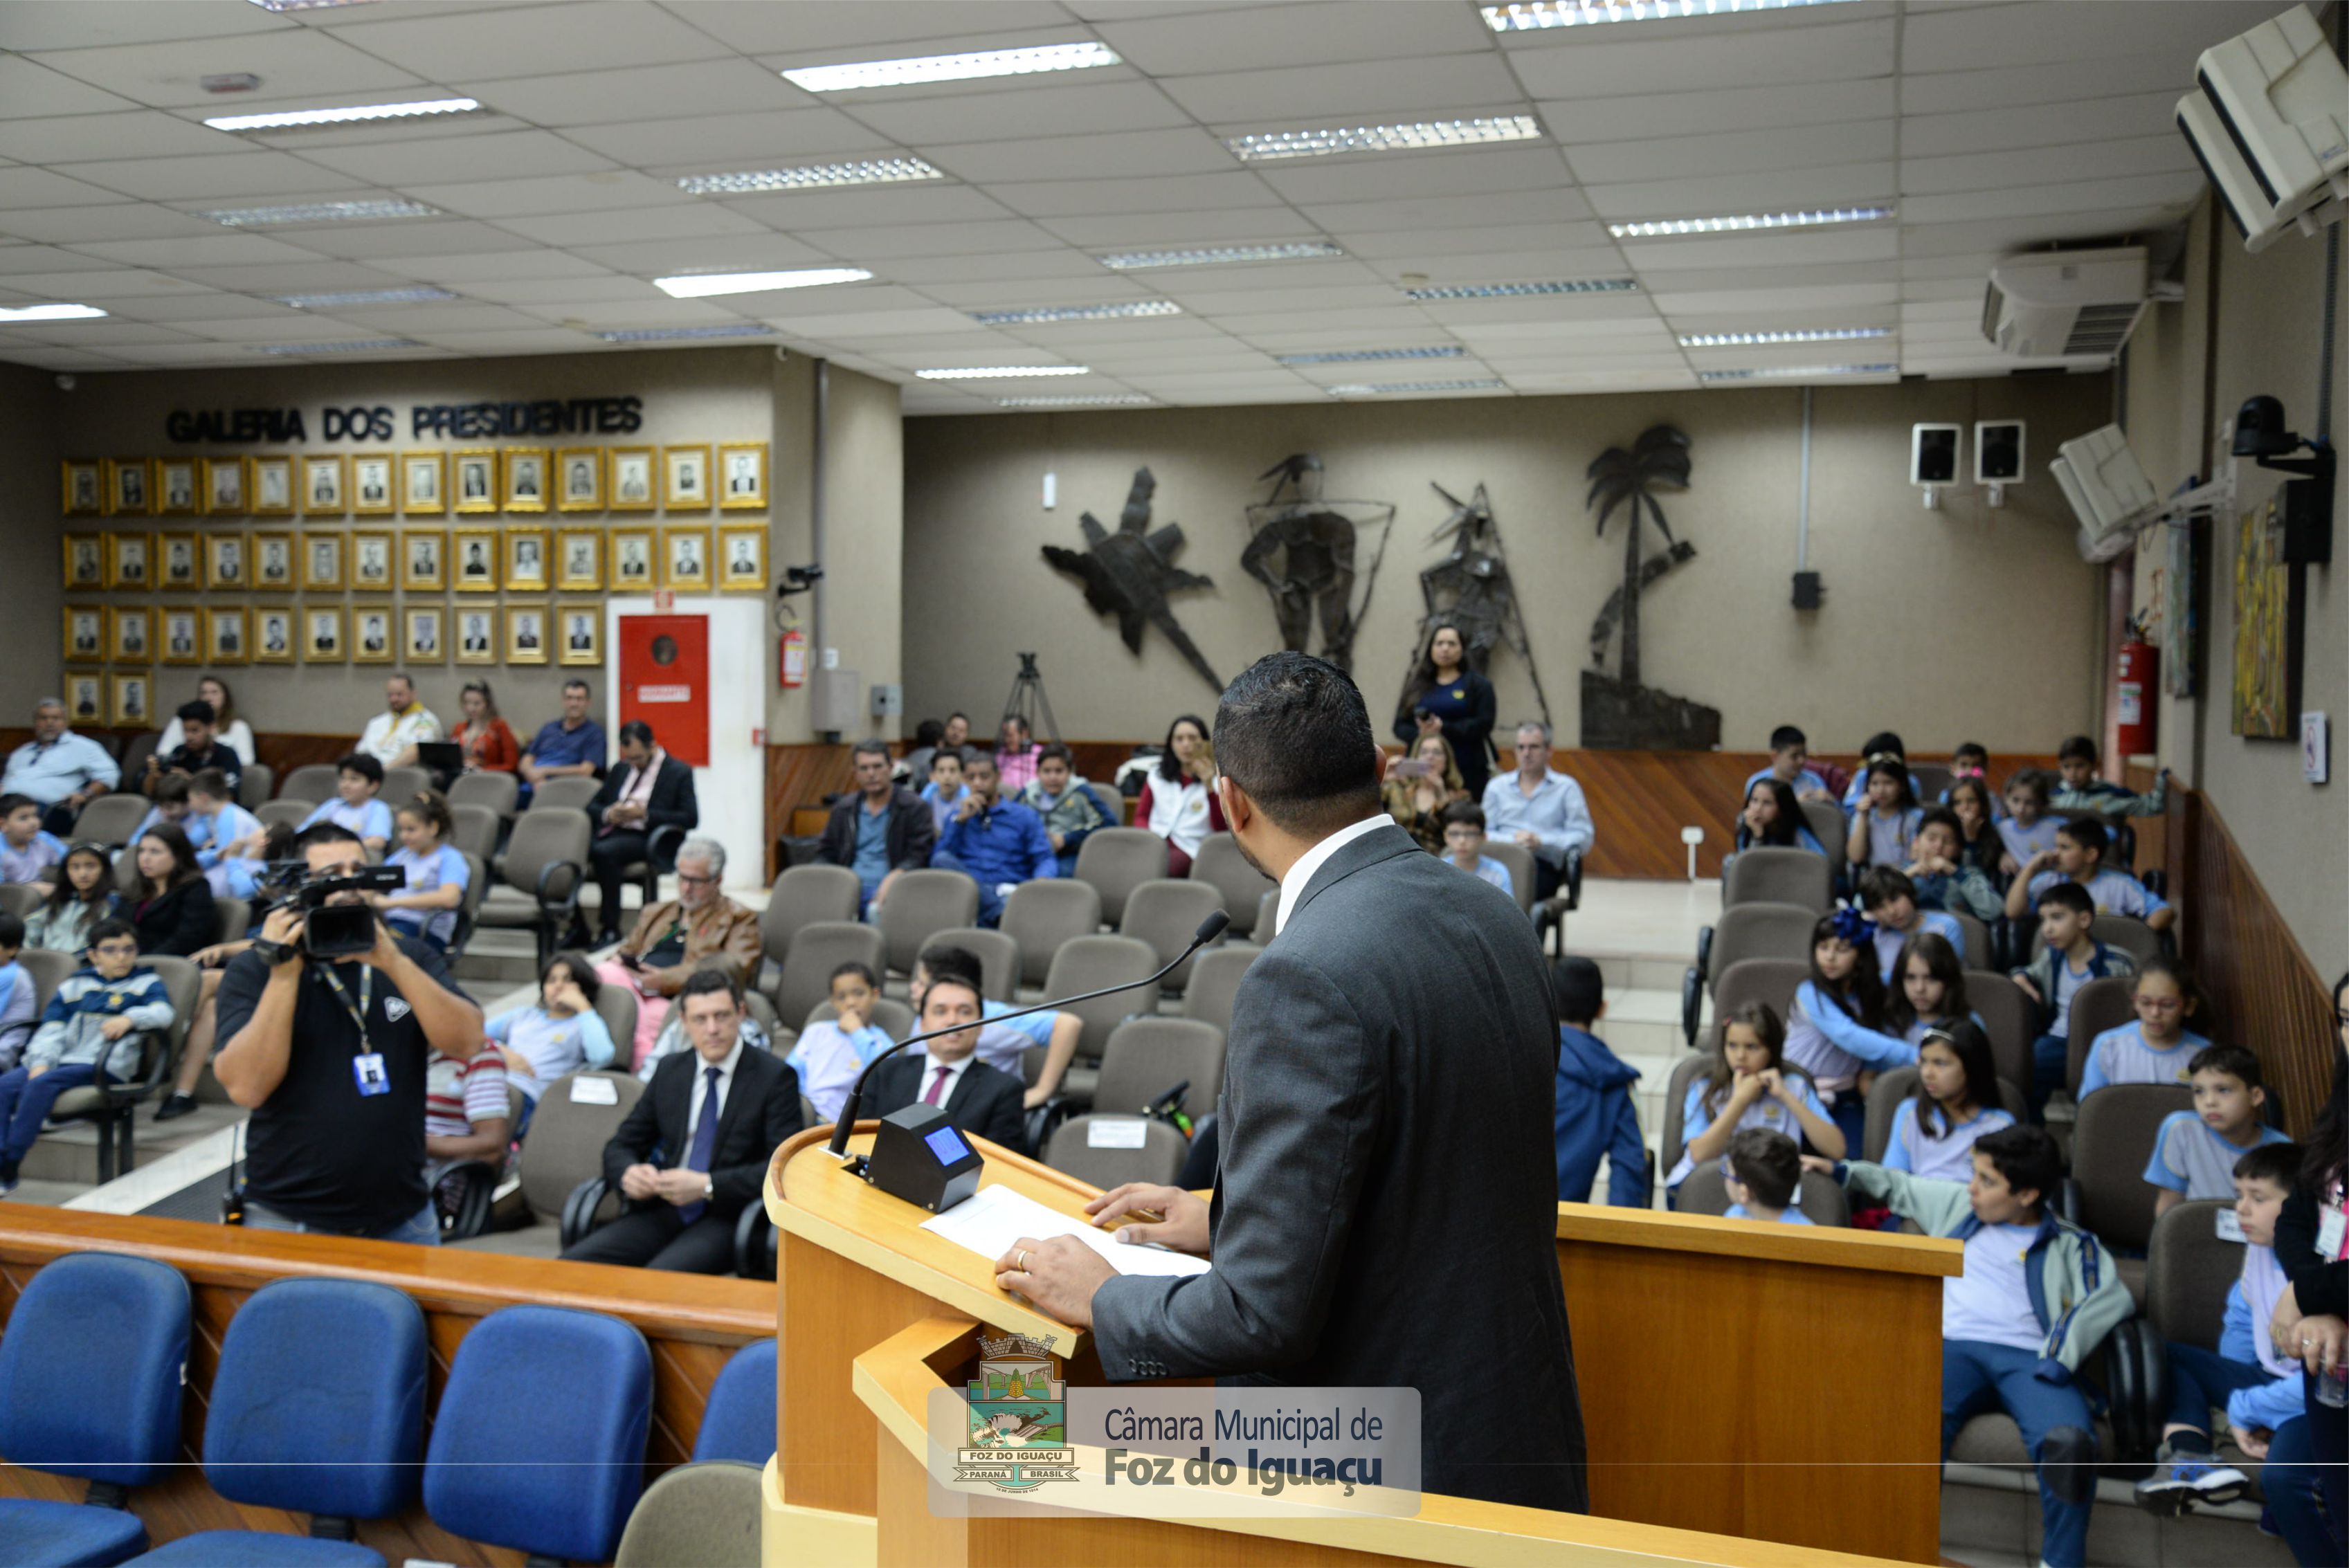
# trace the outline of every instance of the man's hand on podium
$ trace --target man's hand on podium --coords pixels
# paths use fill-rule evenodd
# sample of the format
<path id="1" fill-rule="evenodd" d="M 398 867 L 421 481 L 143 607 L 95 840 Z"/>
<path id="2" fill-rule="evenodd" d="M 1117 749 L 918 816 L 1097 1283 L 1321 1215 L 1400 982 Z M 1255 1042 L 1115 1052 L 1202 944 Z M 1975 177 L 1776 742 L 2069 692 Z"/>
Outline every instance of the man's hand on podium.
<path id="1" fill-rule="evenodd" d="M 1108 1191 L 1088 1203 L 1085 1211 L 1097 1226 L 1107 1228 L 1124 1219 L 1143 1222 L 1125 1224 L 1117 1230 L 1115 1240 L 1133 1243 L 1154 1243 L 1196 1256 L 1206 1256 L 1210 1249 L 1208 1205 L 1191 1192 L 1176 1187 L 1144 1183 L 1127 1183 Z"/>
<path id="2" fill-rule="evenodd" d="M 1064 1235 L 1044 1240 L 1022 1237 L 997 1262 L 997 1284 L 1005 1290 L 1018 1293 L 1048 1315 L 1077 1327 L 1091 1328 L 1092 1320 L 1091 1304 L 1096 1292 L 1116 1272 L 1102 1254 L 1071 1236 Z"/>

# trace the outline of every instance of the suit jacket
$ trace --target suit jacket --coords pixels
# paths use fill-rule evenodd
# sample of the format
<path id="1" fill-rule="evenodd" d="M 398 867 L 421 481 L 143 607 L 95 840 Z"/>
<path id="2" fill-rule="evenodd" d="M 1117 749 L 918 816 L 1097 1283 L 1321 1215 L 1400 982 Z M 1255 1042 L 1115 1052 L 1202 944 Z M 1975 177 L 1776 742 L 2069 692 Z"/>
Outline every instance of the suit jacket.
<path id="1" fill-rule="evenodd" d="M 690 833 L 698 824 L 698 813 L 691 768 L 664 752 L 647 806 L 647 816 L 641 826 L 629 830 L 649 833 L 672 825 Z M 606 774 L 601 787 L 587 807 L 592 820 L 600 831 L 605 809 L 616 802 L 633 781 L 635 770 L 623 763 L 615 763 Z"/>
<path id="2" fill-rule="evenodd" d="M 1018 1152 L 1026 1152 L 1023 1104 L 1025 1087 L 1020 1078 L 976 1060 L 957 1078 L 942 1107 L 951 1123 L 964 1133 L 986 1139 Z M 911 1049 L 880 1064 L 866 1089 L 860 1116 L 882 1118 L 919 1100 L 926 1054 Z"/>
<path id="3" fill-rule="evenodd" d="M 749 985 L 764 952 L 758 914 L 722 894 L 690 919 L 680 900 L 667 900 L 645 909 L 618 950 L 640 956 L 654 946 L 680 919 L 688 921 L 682 957 L 675 966 L 641 971 L 645 987 L 665 996 L 674 996 L 694 972 L 711 957 L 720 958 L 739 984 Z"/>
<path id="4" fill-rule="evenodd" d="M 885 843 L 891 871 L 924 869 L 929 866 L 936 842 L 936 823 L 931 809 L 913 790 L 895 785 L 888 808 Z M 827 863 L 854 868 L 859 814 L 863 810 L 862 794 L 853 790 L 833 806 L 820 842 L 819 858 Z"/>
<path id="5" fill-rule="evenodd" d="M 774 1149 L 804 1127 L 796 1072 L 772 1053 L 745 1046 L 725 1099 L 709 1173 L 714 1188 L 709 1212 L 730 1220 L 750 1203 L 762 1202 L 761 1184 Z M 688 1148 L 689 1101 L 702 1093 L 702 1059 L 689 1046 L 660 1060 L 648 1085 L 603 1150 L 605 1181 L 616 1194 L 626 1168 L 639 1162 L 658 1162 L 665 1170 L 681 1163 Z"/>
<path id="6" fill-rule="evenodd" d="M 1102 1284 L 1092 1305 L 1102 1368 L 1112 1380 L 1210 1376 L 1275 1386 L 1416 1386 L 1422 1397 L 1424 1491 L 1559 1511 L 1586 1511 L 1585 1443 L 1556 1254 L 1552 1084 L 1559 1049 L 1538 944 L 1513 898 L 1422 851 L 1403 829 L 1384 825 L 1345 844 L 1309 881 L 1288 923 L 1249 969 L 1235 997 L 1219 1114 L 1221 1160 L 1211 1208 L 1212 1272 L 1190 1278 L 1118 1276 Z"/>

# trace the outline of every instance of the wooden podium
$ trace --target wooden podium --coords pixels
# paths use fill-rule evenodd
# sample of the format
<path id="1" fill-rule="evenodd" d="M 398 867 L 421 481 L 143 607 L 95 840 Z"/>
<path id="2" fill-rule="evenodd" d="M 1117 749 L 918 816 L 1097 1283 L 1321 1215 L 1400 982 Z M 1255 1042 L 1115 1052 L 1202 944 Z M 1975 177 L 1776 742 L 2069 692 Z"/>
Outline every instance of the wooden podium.
<path id="1" fill-rule="evenodd" d="M 1428 1495 L 1415 1518 L 1164 1520 L 1146 1513 L 937 1517 L 929 1509 L 925 1411 L 933 1389 L 960 1388 L 976 1360 L 979 1327 L 1052 1338 L 1071 1387 L 1104 1383 L 1088 1334 L 1042 1315 L 994 1284 L 990 1262 L 918 1227 L 928 1214 L 850 1177 L 828 1154 L 829 1126 L 801 1133 L 773 1156 L 765 1204 L 778 1230 L 779 1451 L 766 1476 L 766 1568 L 895 1564 L 1022 1568 L 1108 1564 L 1642 1564 L 1699 1563 L 1768 1568 L 1937 1559 L 1940 1278 L 1960 1271 L 1956 1243 L 1560 1204 L 1558 1239 L 1591 1456 L 1591 1517 Z M 983 1185 L 1002 1184 L 1073 1214 L 1096 1190 L 1030 1160 L 974 1139 L 988 1162 Z M 851 1147 L 869 1150 L 874 1122 L 862 1122 Z"/>

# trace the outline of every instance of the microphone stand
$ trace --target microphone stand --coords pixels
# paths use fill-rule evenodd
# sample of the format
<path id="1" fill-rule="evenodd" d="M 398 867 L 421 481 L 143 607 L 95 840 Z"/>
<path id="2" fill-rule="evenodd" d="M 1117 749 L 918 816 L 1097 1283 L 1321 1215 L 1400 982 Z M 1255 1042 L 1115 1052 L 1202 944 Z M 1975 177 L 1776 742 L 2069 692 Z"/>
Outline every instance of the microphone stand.
<path id="1" fill-rule="evenodd" d="M 1221 934 L 1230 923 L 1228 914 L 1219 910 L 1201 923 L 1185 951 L 1152 975 L 1073 996 L 1050 1001 L 988 1018 L 915 1034 L 877 1055 L 858 1077 L 838 1116 L 827 1152 L 844 1165 L 852 1159 L 846 1147 L 861 1109 L 862 1098 L 867 1082 L 881 1063 L 909 1047 L 939 1037 L 1154 984 Z"/>

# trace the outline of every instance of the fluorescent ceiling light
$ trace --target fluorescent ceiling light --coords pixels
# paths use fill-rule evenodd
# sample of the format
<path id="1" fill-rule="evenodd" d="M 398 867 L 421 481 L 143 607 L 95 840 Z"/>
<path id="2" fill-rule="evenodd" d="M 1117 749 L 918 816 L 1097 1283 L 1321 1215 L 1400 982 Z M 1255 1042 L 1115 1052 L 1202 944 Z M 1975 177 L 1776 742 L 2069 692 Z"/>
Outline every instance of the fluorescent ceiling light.
<path id="1" fill-rule="evenodd" d="M 197 211 L 192 215 L 225 225 L 242 227 L 439 216 L 439 210 L 420 202 L 403 199 L 315 202 L 252 208 Z"/>
<path id="2" fill-rule="evenodd" d="M 1889 205 L 1677 219 L 1640 221 L 1609 224 L 1610 234 L 1619 239 L 1803 228 L 1875 222 L 1892 217 L 1896 210 Z"/>
<path id="3" fill-rule="evenodd" d="M 1392 393 L 1440 392 L 1495 389 L 1505 385 L 1498 377 L 1454 380 L 1414 381 L 1371 385 L 1366 384 L 1346 384 L 1329 387 L 1326 390 L 1333 397 L 1371 396 Z"/>
<path id="4" fill-rule="evenodd" d="M 1723 15 L 1798 8 L 1817 5 L 1848 3 L 1845 0 L 1533 0 L 1526 4 L 1488 5 L 1480 8 L 1490 29 L 1500 33 L 1618 22 Z"/>
<path id="5" fill-rule="evenodd" d="M 1300 366 L 1376 361 L 1464 358 L 1466 351 L 1463 346 L 1449 346 L 1295 354 L 1277 356 L 1278 363 L 1288 366 Z"/>
<path id="6" fill-rule="evenodd" d="M 104 318 L 109 314 L 105 310 L 81 304 L 50 303 L 22 306 L 0 307 L 0 323 L 36 323 Z"/>
<path id="7" fill-rule="evenodd" d="M 281 13 L 319 9 L 373 3 L 373 0 L 250 0 L 250 3 L 274 13 Z"/>
<path id="8" fill-rule="evenodd" d="M 995 399 L 999 407 L 1008 408 L 1040 408 L 1151 406 L 1154 401 L 1152 397 L 1138 394 L 1102 394 L 1086 396 L 1012 397 Z"/>
<path id="9" fill-rule="evenodd" d="M 737 324 L 719 324 L 697 326 L 598 331 L 591 335 L 604 341 L 615 343 L 633 343 L 775 335 L 774 329 L 762 324 L 745 322 Z"/>
<path id="10" fill-rule="evenodd" d="M 347 306 L 419 303 L 457 299 L 458 295 L 449 291 L 426 285 L 409 287 L 326 293 L 298 294 L 265 296 L 279 304 L 299 309 L 326 309 Z"/>
<path id="11" fill-rule="evenodd" d="M 697 298 L 868 281 L 873 274 L 863 269 L 834 267 L 754 273 L 720 273 L 683 274 L 652 279 L 655 286 L 675 298 Z"/>
<path id="12" fill-rule="evenodd" d="M 675 181 L 680 189 L 698 195 L 754 193 L 943 179 L 942 171 L 922 160 L 909 155 L 768 170 L 687 176 Z"/>
<path id="13" fill-rule="evenodd" d="M 1681 335 L 1678 341 L 1683 348 L 1712 348 L 1795 344 L 1883 338 L 1891 335 L 1889 328 L 1880 327 L 1799 329 Z"/>
<path id="14" fill-rule="evenodd" d="M 949 367 L 917 370 L 916 374 L 919 378 L 935 381 L 1069 377 L 1089 374 L 1089 366 L 1018 366 Z"/>
<path id="15" fill-rule="evenodd" d="M 1182 314 L 1182 306 L 1169 300 L 1155 299 L 1055 307 L 1040 307 L 967 313 L 976 321 L 989 325 L 1013 325 L 1171 316 Z"/>
<path id="16" fill-rule="evenodd" d="M 1898 373 L 1899 366 L 1889 363 L 1877 363 L 1763 367 L 1700 371 L 1701 379 L 1707 381 L 1739 381 L 1760 378 L 1810 378 L 1838 376 L 1889 375 Z"/>
<path id="17" fill-rule="evenodd" d="M 1593 279 L 1406 288 L 1405 296 L 1415 302 L 1463 299 L 1477 299 L 1597 293 L 1636 292 L 1640 285 L 1632 278 Z"/>
<path id="18" fill-rule="evenodd" d="M 310 108 L 207 118 L 202 123 L 214 129 L 235 132 L 347 124 L 413 118 L 468 114 L 482 108 L 479 101 L 469 97 L 374 105 Z"/>
<path id="19" fill-rule="evenodd" d="M 1326 242 L 1306 242 L 1117 253 L 1096 257 L 1101 263 L 1114 270 L 1135 270 L 1206 264 L 1258 263 L 1294 260 L 1339 258 L 1346 254 L 1339 245 Z"/>
<path id="20" fill-rule="evenodd" d="M 1244 161 L 1261 161 L 1350 152 L 1409 150 L 1533 139 L 1543 134 L 1538 121 L 1528 114 L 1376 126 L 1364 126 L 1244 134 L 1226 139 L 1226 145 Z"/>
<path id="21" fill-rule="evenodd" d="M 297 356 L 378 352 L 413 349 L 425 346 L 401 338 L 326 342 L 272 344 L 254 346 L 259 353 L 274 356 Z"/>
<path id="22" fill-rule="evenodd" d="M 779 74 L 795 86 L 811 92 L 826 93 L 907 85 L 1083 69 L 1120 64 L 1119 57 L 1100 42 L 1083 42 L 1029 47 L 786 69 Z"/>

